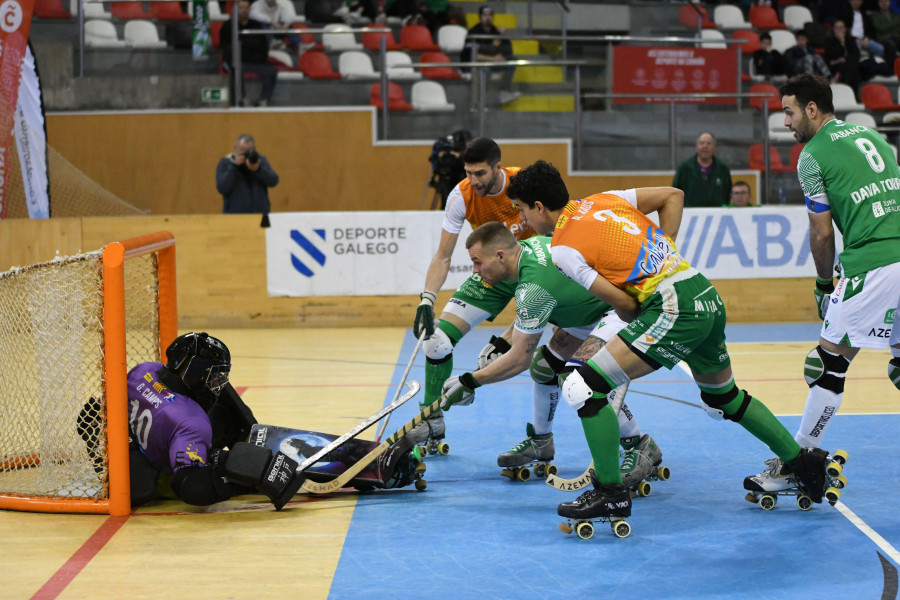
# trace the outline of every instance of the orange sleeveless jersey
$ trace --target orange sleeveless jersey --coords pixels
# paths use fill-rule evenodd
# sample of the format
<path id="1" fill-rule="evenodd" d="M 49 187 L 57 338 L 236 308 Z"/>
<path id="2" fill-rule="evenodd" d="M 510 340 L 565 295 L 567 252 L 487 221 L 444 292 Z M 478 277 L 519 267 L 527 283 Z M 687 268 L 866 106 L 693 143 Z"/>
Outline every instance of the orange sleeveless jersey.
<path id="1" fill-rule="evenodd" d="M 458 186 L 464 200 L 466 209 L 465 219 L 469 222 L 474 229 L 487 222 L 496 221 L 503 223 L 515 236 L 520 241 L 538 234 L 531 226 L 523 224 L 524 218 L 506 194 L 510 179 L 521 169 L 517 167 L 505 167 L 501 169 L 506 173 L 506 186 L 499 194 L 492 196 L 480 196 L 475 193 L 468 179 L 461 181 Z"/>
<path id="2" fill-rule="evenodd" d="M 557 223 L 551 246 L 567 246 L 577 250 L 594 270 L 641 303 L 651 295 L 660 281 L 671 274 L 688 269 L 690 265 L 678 252 L 674 241 L 645 215 L 626 200 L 614 194 L 602 193 L 585 198 L 579 203 L 569 202 Z"/>

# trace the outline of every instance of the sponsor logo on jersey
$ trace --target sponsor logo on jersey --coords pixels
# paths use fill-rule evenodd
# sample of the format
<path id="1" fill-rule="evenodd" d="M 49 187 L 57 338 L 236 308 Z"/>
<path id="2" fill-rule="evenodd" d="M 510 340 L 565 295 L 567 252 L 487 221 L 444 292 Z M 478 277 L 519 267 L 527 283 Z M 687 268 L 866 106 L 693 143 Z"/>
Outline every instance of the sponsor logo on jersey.
<path id="1" fill-rule="evenodd" d="M 868 334 L 868 337 L 872 337 L 885 339 L 889 339 L 891 335 L 892 328 L 872 328 Z"/>
<path id="2" fill-rule="evenodd" d="M 872 204 L 873 213 L 875 217 L 879 217 L 884 216 L 885 212 L 881 202 L 877 201 Z"/>
<path id="3" fill-rule="evenodd" d="M 891 309 L 886 312 L 884 319 L 884 323 L 889 324 L 893 324 L 894 322 L 896 309 Z"/>

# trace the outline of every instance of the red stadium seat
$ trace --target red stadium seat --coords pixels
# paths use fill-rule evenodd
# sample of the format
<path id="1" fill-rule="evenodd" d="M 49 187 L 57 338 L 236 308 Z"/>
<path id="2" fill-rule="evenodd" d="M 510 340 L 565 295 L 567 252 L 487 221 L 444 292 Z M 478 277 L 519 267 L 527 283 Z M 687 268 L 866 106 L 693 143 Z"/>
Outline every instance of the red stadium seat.
<path id="1" fill-rule="evenodd" d="M 298 61 L 298 67 L 305 75 L 311 79 L 341 79 L 340 73 L 334 71 L 333 67 L 330 60 L 327 55 L 319 51 L 311 50 L 301 54 Z"/>
<path id="2" fill-rule="evenodd" d="M 888 88 L 882 84 L 876 83 L 869 83 L 862 87 L 861 94 L 861 98 L 862 102 L 868 111 L 895 111 L 900 110 L 900 104 L 895 103 Z"/>
<path id="3" fill-rule="evenodd" d="M 36 17 L 50 19 L 70 19 L 72 16 L 70 12 L 64 8 L 61 0 L 36 0 L 34 6 L 34 13 Z"/>
<path id="4" fill-rule="evenodd" d="M 799 157 L 802 151 L 806 144 L 796 144 L 791 147 L 790 154 L 790 167 L 791 171 L 796 171 L 798 165 Z"/>
<path id="5" fill-rule="evenodd" d="M 744 39 L 748 41 L 740 45 L 741 51 L 744 56 L 750 56 L 762 47 L 758 35 L 755 31 L 744 29 L 732 32 L 731 36 L 736 39 Z"/>
<path id="6" fill-rule="evenodd" d="M 450 67 L 425 67 L 421 69 L 422 77 L 433 80 L 452 80 L 461 79 L 461 73 Z M 434 63 L 451 62 L 448 56 L 441 52 L 426 52 L 421 54 L 420 61 L 424 63 Z"/>
<path id="7" fill-rule="evenodd" d="M 316 41 L 315 35 L 311 33 L 300 33 L 302 48 L 306 51 L 324 51 L 324 46 Z M 301 32 L 310 29 L 310 26 L 300 23 L 292 23 L 292 28 Z"/>
<path id="8" fill-rule="evenodd" d="M 183 11 L 179 2 L 150 2 L 150 11 L 158 21 L 190 21 L 192 17 Z"/>
<path id="9" fill-rule="evenodd" d="M 152 19 L 154 15 L 150 12 L 144 12 L 141 2 L 115 2 L 110 4 L 110 11 L 113 17 L 124 20 L 139 19 Z"/>
<path id="10" fill-rule="evenodd" d="M 771 97 L 767 98 L 756 97 L 758 98 L 750 98 L 749 105 L 759 111 L 763 111 L 763 105 L 768 102 L 768 108 L 770 112 L 777 112 L 782 110 L 781 97 L 778 90 L 774 85 L 767 83 L 757 83 L 750 86 L 749 93 L 769 93 Z"/>
<path id="11" fill-rule="evenodd" d="M 769 155 L 770 171 L 774 173 L 785 173 L 792 172 L 790 165 L 783 165 L 780 154 L 775 146 L 769 145 Z M 760 142 L 749 147 L 749 168 L 752 169 L 764 170 L 764 163 L 763 146 Z"/>
<path id="12" fill-rule="evenodd" d="M 700 19 L 702 28 L 707 29 L 716 29 L 716 25 L 709 17 L 708 13 L 704 7 L 697 4 L 688 3 L 682 5 L 679 10 L 679 23 L 683 26 L 693 29 L 697 28 L 698 19 Z"/>
<path id="13" fill-rule="evenodd" d="M 430 31 L 427 27 L 420 25 L 407 25 L 401 28 L 400 35 L 400 43 L 409 50 L 422 52 L 427 51 L 440 51 L 440 47 L 434 41 Z"/>
<path id="14" fill-rule="evenodd" d="M 787 29 L 787 26 L 779 20 L 777 13 L 771 6 L 764 6 L 759 5 L 750 7 L 749 15 L 749 19 L 754 28 L 763 30 L 780 29 Z"/>
<path id="15" fill-rule="evenodd" d="M 225 21 L 209 21 L 210 31 L 210 35 L 212 47 L 217 49 L 221 48 L 220 31 Z"/>
<path id="16" fill-rule="evenodd" d="M 367 49 L 376 52 L 380 51 L 380 39 L 386 38 L 386 51 L 401 50 L 404 48 L 402 44 L 397 43 L 392 33 L 388 32 L 374 32 L 370 33 L 361 33 L 361 44 Z M 366 25 L 365 28 L 385 28 L 381 25 Z"/>
<path id="17" fill-rule="evenodd" d="M 392 111 L 413 111 L 412 105 L 407 102 L 405 98 L 401 87 L 397 83 L 388 82 L 388 109 Z M 383 106 L 381 95 L 381 83 L 374 83 L 370 89 L 370 104 L 381 110 Z"/>

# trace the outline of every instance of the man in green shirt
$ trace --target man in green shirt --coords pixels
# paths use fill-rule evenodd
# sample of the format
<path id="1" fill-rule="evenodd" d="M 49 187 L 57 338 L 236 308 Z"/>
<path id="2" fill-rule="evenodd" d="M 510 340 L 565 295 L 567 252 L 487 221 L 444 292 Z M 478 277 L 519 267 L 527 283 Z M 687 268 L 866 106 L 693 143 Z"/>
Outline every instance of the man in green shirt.
<path id="1" fill-rule="evenodd" d="M 824 321 L 818 346 L 810 352 L 805 361 L 804 376 L 810 388 L 804 413 L 795 438 L 802 447 L 818 447 L 842 400 L 846 371 L 860 348 L 891 349 L 893 356 L 888 365 L 889 378 L 900 390 L 900 331 L 893 326 L 900 303 L 900 169 L 890 148 L 880 134 L 870 128 L 843 122 L 835 117 L 831 89 L 827 81 L 810 74 L 801 74 L 788 81 L 780 90 L 786 125 L 799 143 L 807 143 L 798 160 L 798 176 L 804 192 L 810 225 L 810 248 L 817 274 L 814 292 L 819 315 Z M 745 488 L 758 491 L 776 491 L 786 484 L 778 459 L 770 459 L 767 470 L 745 480 Z M 844 248 L 835 267 L 835 225 L 842 235 Z M 838 284 L 834 285 L 835 268 L 838 274 Z"/>
<path id="2" fill-rule="evenodd" d="M 489 286 L 513 281 L 516 314 L 510 350 L 483 368 L 447 379 L 443 387 L 447 397 L 463 387 L 465 399 L 456 404 L 470 404 L 474 399 L 474 389 L 482 385 L 506 380 L 528 369 L 534 382 L 534 424 L 527 424 L 527 439 L 498 457 L 498 466 L 506 468 L 516 468 L 534 461 L 547 462 L 553 458 L 552 421 L 559 398 L 558 377 L 561 373 L 570 372 L 593 355 L 625 325 L 608 304 L 599 300 L 584 288 L 561 273 L 551 260 L 549 236 L 536 236 L 520 241 L 500 222 L 488 222 L 475 229 L 467 239 L 466 245 L 473 263 L 473 269 Z M 625 487 L 632 487 L 652 472 L 662 459 L 662 453 L 649 435 L 643 435 L 629 408 L 623 403 L 618 415 L 621 446 L 626 450 L 620 473 Z M 547 324 L 558 327 L 547 345 L 538 346 Z M 553 400 L 548 403 L 543 397 L 549 394 Z"/>
<path id="3" fill-rule="evenodd" d="M 729 204 L 729 198 L 732 186 L 732 180 L 729 167 L 723 162 L 715 157 L 716 144 L 715 139 L 711 133 L 705 132 L 699 135 L 696 142 L 696 154 L 679 165 L 676 171 L 672 186 L 685 192 L 684 207 L 718 207 Z"/>

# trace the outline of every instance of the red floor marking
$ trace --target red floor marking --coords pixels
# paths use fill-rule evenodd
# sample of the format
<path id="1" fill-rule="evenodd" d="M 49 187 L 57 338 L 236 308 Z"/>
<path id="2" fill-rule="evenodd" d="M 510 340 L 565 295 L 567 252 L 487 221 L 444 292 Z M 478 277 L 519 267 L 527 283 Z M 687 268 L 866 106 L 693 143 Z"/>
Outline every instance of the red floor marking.
<path id="1" fill-rule="evenodd" d="M 121 517 L 108 517 L 98 529 L 42 587 L 32 596 L 31 600 L 51 600 L 57 598 L 72 581 L 107 543 L 130 517 L 123 516 Z"/>

